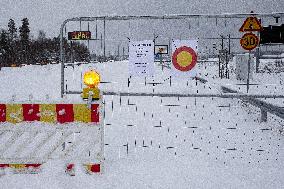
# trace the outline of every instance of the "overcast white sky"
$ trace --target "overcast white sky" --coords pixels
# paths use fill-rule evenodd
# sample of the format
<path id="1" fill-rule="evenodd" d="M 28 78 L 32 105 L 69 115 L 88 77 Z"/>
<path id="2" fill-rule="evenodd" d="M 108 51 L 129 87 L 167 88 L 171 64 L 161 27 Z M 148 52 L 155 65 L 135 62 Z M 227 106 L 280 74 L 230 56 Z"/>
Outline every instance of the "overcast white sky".
<path id="1" fill-rule="evenodd" d="M 157 15 L 172 14 L 213 13 L 226 13 L 230 12 L 239 13 L 247 13 L 253 10 L 256 12 L 264 12 L 268 13 L 273 12 L 284 12 L 284 0 L 199 0 L 195 1 L 191 0 L 128 0 L 65 0 L 0 0 L 0 28 L 6 28 L 9 18 L 13 18 L 16 22 L 18 27 L 21 23 L 22 18 L 27 17 L 30 21 L 30 25 L 33 35 L 37 37 L 38 30 L 42 29 L 46 32 L 48 37 L 53 37 L 58 35 L 60 26 L 63 21 L 68 18 L 82 16 L 93 16 L 116 15 Z"/>

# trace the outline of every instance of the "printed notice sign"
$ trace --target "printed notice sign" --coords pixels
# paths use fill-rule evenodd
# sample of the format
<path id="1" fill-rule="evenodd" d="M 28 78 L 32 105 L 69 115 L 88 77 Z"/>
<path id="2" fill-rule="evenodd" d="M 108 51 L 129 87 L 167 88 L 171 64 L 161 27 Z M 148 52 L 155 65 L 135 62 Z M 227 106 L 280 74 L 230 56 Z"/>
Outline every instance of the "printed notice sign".
<path id="1" fill-rule="evenodd" d="M 154 74 L 154 44 L 153 40 L 145 40 L 143 41 L 131 41 L 129 44 L 129 74 L 132 76 L 153 76 Z"/>

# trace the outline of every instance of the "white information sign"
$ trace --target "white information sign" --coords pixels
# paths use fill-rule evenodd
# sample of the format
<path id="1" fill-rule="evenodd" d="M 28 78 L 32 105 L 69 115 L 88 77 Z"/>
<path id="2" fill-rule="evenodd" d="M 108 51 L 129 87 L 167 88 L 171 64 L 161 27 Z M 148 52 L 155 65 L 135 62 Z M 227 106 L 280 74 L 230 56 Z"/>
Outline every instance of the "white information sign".
<path id="1" fill-rule="evenodd" d="M 153 40 L 144 40 L 142 41 L 131 41 L 129 44 L 129 74 L 132 76 L 153 76 L 154 74 L 154 44 Z"/>

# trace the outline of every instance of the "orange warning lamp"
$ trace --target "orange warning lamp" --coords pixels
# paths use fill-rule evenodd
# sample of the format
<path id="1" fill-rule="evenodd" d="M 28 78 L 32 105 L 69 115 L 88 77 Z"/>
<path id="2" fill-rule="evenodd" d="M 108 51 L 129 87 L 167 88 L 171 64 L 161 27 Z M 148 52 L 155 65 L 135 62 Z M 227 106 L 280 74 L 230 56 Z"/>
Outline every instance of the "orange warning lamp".
<path id="1" fill-rule="evenodd" d="M 98 85 L 100 82 L 100 76 L 96 71 L 92 70 L 85 72 L 83 79 L 84 84 L 88 86 L 84 88 L 83 89 L 82 98 L 84 99 L 88 99 L 90 95 L 92 95 L 92 99 L 99 100 L 100 96 L 100 90 L 98 89 Z"/>
<path id="2" fill-rule="evenodd" d="M 86 85 L 91 88 L 96 87 L 97 87 L 100 82 L 100 75 L 95 71 L 91 70 L 86 72 L 85 72 L 83 80 L 85 85 Z"/>

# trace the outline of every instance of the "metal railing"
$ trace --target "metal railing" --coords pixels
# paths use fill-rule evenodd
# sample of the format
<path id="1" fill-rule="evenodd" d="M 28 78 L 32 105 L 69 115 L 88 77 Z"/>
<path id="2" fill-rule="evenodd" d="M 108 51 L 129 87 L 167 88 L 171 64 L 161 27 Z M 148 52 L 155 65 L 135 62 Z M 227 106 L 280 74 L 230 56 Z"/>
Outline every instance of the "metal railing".
<path id="1" fill-rule="evenodd" d="M 275 105 L 271 104 L 255 98 L 253 95 L 248 95 L 250 96 L 245 97 L 237 91 L 231 89 L 223 86 L 220 88 L 224 91 L 222 92 L 236 93 L 238 99 L 244 100 L 248 102 L 254 106 L 255 106 L 261 109 L 261 121 L 267 121 L 267 112 L 268 112 L 281 118 L 284 119 L 284 109 Z"/>

